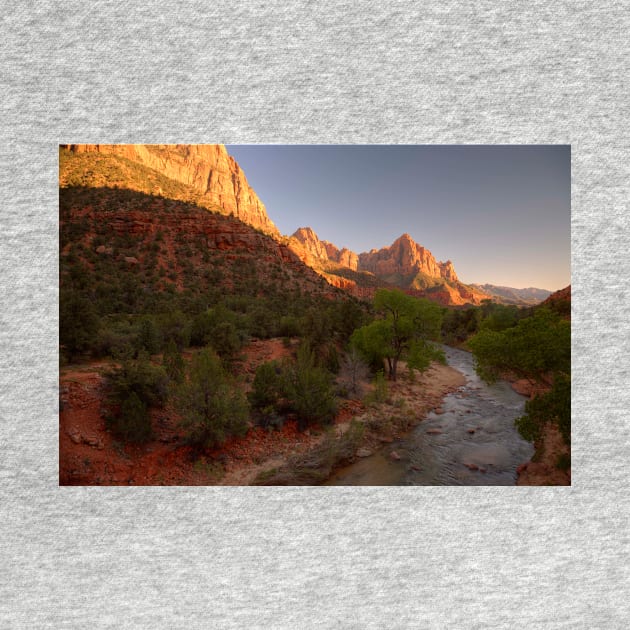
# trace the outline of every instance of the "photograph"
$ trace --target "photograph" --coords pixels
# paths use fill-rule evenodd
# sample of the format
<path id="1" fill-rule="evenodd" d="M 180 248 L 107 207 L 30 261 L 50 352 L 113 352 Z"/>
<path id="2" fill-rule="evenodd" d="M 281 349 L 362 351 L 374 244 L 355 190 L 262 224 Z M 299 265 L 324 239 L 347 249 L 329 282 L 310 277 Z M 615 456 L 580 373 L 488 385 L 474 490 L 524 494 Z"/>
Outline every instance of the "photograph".
<path id="1" fill-rule="evenodd" d="M 59 144 L 59 484 L 63 486 L 571 486 L 571 145 L 467 145 Z"/>

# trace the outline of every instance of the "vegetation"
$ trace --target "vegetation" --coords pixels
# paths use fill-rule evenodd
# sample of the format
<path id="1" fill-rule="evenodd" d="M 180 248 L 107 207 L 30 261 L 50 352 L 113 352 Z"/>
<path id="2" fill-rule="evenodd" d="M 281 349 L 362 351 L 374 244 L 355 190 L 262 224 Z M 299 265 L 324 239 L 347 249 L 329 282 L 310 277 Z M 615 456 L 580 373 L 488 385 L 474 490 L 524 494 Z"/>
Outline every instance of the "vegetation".
<path id="1" fill-rule="evenodd" d="M 549 375 L 555 373 L 570 374 L 570 323 L 560 318 L 560 316 L 546 309 L 537 309 L 533 316 L 520 320 L 517 324 L 499 331 L 484 328 L 468 342 L 475 356 L 478 373 L 486 380 L 493 382 L 505 371 L 510 371 L 521 377 L 540 382 L 547 382 Z"/>
<path id="2" fill-rule="evenodd" d="M 371 323 L 356 330 L 351 337 L 351 342 L 363 355 L 370 364 L 378 369 L 385 359 L 389 378 L 396 381 L 398 364 L 401 359 L 406 359 L 409 369 L 426 370 L 432 360 L 443 360 L 443 354 L 431 343 L 439 338 L 442 318 L 442 310 L 438 305 L 425 299 L 418 299 L 407 295 L 399 290 L 387 290 L 381 289 L 375 294 L 374 307 L 380 317 Z"/>
<path id="3" fill-rule="evenodd" d="M 247 430 L 248 407 L 245 397 L 226 374 L 217 355 L 210 349 L 204 349 L 193 357 L 188 374 L 188 378 L 177 388 L 175 399 L 176 405 L 182 417 L 182 425 L 186 431 L 188 442 L 199 450 L 220 445 L 231 435 L 243 435 Z"/>
<path id="4" fill-rule="evenodd" d="M 136 358 L 141 350 L 152 354 L 161 353 L 172 339 L 180 350 L 191 344 L 196 347 L 212 346 L 223 359 L 232 359 L 249 338 L 265 339 L 279 336 L 306 337 L 318 355 L 326 357 L 331 354 L 330 343 L 344 344 L 355 328 L 365 322 L 366 306 L 357 300 L 338 292 L 339 300 L 328 299 L 333 290 L 314 273 L 282 262 L 278 257 L 276 243 L 261 233 L 255 251 L 236 244 L 228 257 L 209 244 L 205 230 L 223 232 L 239 229 L 242 224 L 232 217 L 209 213 L 207 209 L 161 197 L 121 188 L 64 187 L 60 189 L 60 336 L 63 360 L 108 357 L 120 360 Z M 199 230 L 183 235 L 177 228 L 184 218 Z M 135 227 L 138 214 L 150 218 L 139 231 Z M 156 224 L 163 225 L 160 231 L 153 231 Z"/>
<path id="5" fill-rule="evenodd" d="M 323 441 L 319 446 L 304 454 L 297 455 L 290 458 L 286 465 L 260 474 L 253 484 L 258 485 L 310 485 L 319 484 L 330 476 L 334 468 L 348 461 L 354 456 L 363 436 L 364 430 L 364 424 L 354 421 L 343 435 L 337 436 L 331 428 L 327 433 Z"/>
<path id="6" fill-rule="evenodd" d="M 571 383 L 568 375 L 558 374 L 555 379 L 553 386 L 549 392 L 537 396 L 526 403 L 526 414 L 516 421 L 517 428 L 524 438 L 531 441 L 536 441 L 540 439 L 544 425 L 549 422 L 557 425 L 566 444 L 571 445 Z"/>
<path id="7" fill-rule="evenodd" d="M 337 410 L 337 406 L 330 373 L 323 368 L 316 365 L 314 356 L 307 344 L 303 344 L 299 349 L 296 362 L 287 369 L 285 385 L 286 393 L 292 408 L 298 416 L 298 426 L 303 429 L 310 424 L 316 423 L 327 424 L 332 422 Z"/>
<path id="8" fill-rule="evenodd" d="M 526 404 L 526 414 L 515 422 L 521 434 L 526 439 L 534 441 L 540 439 L 544 425 L 549 422 L 557 425 L 566 444 L 570 445 L 571 421 L 571 389 L 570 366 L 571 358 L 570 323 L 557 312 L 544 308 L 537 308 L 531 314 L 511 326 L 506 325 L 497 330 L 496 317 L 492 326 L 483 326 L 480 332 L 467 342 L 475 356 L 477 373 L 491 383 L 507 371 L 536 383 L 541 383 L 551 388 L 548 392 L 537 396 Z"/>
<path id="9" fill-rule="evenodd" d="M 249 398 L 252 408 L 257 412 L 259 423 L 266 427 L 280 424 L 279 415 L 295 412 L 298 420 L 298 427 L 302 430 L 313 423 L 328 424 L 332 422 L 337 410 L 337 404 L 333 384 L 332 374 L 323 367 L 316 364 L 315 356 L 307 343 L 303 343 L 298 351 L 296 360 L 280 362 L 274 361 L 260 365 L 256 372 Z"/>
<path id="10" fill-rule="evenodd" d="M 167 398 L 168 377 L 161 367 L 153 365 L 146 361 L 125 361 L 122 366 L 111 371 L 106 374 L 106 385 L 109 391 L 109 401 L 112 408 L 107 418 L 108 427 L 116 437 L 126 442 L 142 443 L 148 441 L 152 436 L 152 431 L 150 415 L 150 408 L 163 406 Z"/>

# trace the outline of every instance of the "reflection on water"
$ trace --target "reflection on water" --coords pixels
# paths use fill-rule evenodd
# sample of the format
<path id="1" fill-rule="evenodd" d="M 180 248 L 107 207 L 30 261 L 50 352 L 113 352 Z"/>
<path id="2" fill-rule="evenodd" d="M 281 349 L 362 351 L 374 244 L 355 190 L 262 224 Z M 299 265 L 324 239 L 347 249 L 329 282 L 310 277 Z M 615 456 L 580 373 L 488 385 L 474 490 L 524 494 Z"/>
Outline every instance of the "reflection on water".
<path id="1" fill-rule="evenodd" d="M 532 445 L 521 438 L 514 426 L 514 420 L 524 412 L 525 398 L 514 392 L 507 382 L 486 385 L 475 373 L 471 354 L 460 350 L 444 347 L 449 365 L 463 373 L 468 381 L 458 391 L 445 397 L 442 407 L 444 413 L 438 415 L 432 412 L 411 434 L 390 446 L 402 457 L 402 461 L 394 461 L 382 454 L 363 459 L 341 470 L 328 481 L 326 485 L 515 485 L 517 466 L 531 458 L 534 450 Z"/>

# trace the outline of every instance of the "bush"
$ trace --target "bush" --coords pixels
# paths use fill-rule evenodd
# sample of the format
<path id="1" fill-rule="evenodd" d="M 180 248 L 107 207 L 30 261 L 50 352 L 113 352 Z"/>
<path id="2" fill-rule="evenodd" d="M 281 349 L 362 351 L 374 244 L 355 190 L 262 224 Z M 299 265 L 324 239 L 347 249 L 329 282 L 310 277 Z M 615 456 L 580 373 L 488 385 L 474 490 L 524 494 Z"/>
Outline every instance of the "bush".
<path id="1" fill-rule="evenodd" d="M 362 396 L 363 388 L 363 382 L 367 380 L 369 369 L 367 365 L 363 360 L 358 350 L 351 346 L 344 357 L 340 367 L 340 385 L 349 393 L 356 396 Z"/>
<path id="2" fill-rule="evenodd" d="M 540 395 L 527 402 L 525 408 L 526 414 L 520 418 L 516 420 L 516 426 L 525 440 L 534 441 L 540 439 L 544 425 L 548 422 L 552 422 L 557 425 L 566 444 L 570 446 L 571 436 L 571 382 L 569 377 L 562 375 L 558 375 L 551 390 L 545 394 Z"/>
<path id="3" fill-rule="evenodd" d="M 91 300 L 80 293 L 65 289 L 60 292 L 60 329 L 59 333 L 60 341 L 68 357 L 72 358 L 90 349 L 94 346 L 100 323 L 95 309 Z"/>
<path id="4" fill-rule="evenodd" d="M 210 349 L 204 349 L 192 358 L 187 381 L 181 384 L 176 393 L 176 403 L 182 417 L 182 425 L 187 432 L 187 441 L 199 450 L 216 446 L 224 442 L 226 438 L 232 435 L 242 435 L 247 431 L 248 406 L 245 396 L 231 383 L 222 366 L 219 357 Z"/>
<path id="5" fill-rule="evenodd" d="M 249 400 L 252 407 L 257 410 L 262 410 L 269 407 L 275 407 L 279 400 L 284 394 L 284 382 L 281 365 L 276 361 L 264 363 L 259 366 L 256 371 L 253 383 L 252 390 L 248 395 Z"/>
<path id="6" fill-rule="evenodd" d="M 368 403 L 385 403 L 388 399 L 389 394 L 388 389 L 387 381 L 385 378 L 383 370 L 379 370 L 376 374 L 376 376 L 373 382 L 374 390 L 368 395 L 367 400 Z"/>
<path id="7" fill-rule="evenodd" d="M 152 436 L 152 430 L 150 418 L 146 404 L 142 402 L 135 392 L 131 392 L 127 398 L 122 401 L 120 412 L 110 423 L 110 427 L 113 433 L 126 442 L 143 443 L 148 441 Z"/>
<path id="8" fill-rule="evenodd" d="M 298 426 L 301 431 L 311 423 L 318 422 L 325 424 L 332 422 L 337 410 L 337 406 L 330 374 L 322 368 L 316 366 L 313 354 L 307 346 L 303 345 L 298 351 L 297 362 L 288 370 L 285 388 L 293 410 L 298 414 Z"/>
<path id="9" fill-rule="evenodd" d="M 152 319 L 145 317 L 140 322 L 138 334 L 138 349 L 140 350 L 144 349 L 150 354 L 154 354 L 158 352 L 160 348 L 160 342 L 157 329 Z"/>
<path id="10" fill-rule="evenodd" d="M 106 382 L 109 389 L 109 400 L 116 408 L 108 420 L 109 427 L 116 436 L 125 441 L 136 442 L 146 442 L 152 435 L 149 412 L 149 408 L 163 406 L 167 397 L 167 377 L 163 369 L 144 361 L 126 362 L 120 367 L 106 374 Z"/>

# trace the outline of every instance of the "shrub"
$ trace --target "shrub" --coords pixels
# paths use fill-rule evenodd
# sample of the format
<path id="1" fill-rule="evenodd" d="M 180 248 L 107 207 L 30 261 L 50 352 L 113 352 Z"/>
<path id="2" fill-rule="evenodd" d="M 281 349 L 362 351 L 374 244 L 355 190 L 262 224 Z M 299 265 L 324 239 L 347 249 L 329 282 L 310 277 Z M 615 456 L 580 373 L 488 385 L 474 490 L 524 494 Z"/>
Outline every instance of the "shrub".
<path id="1" fill-rule="evenodd" d="M 389 394 L 388 389 L 387 381 L 385 378 L 383 370 L 379 370 L 376 374 L 376 376 L 373 382 L 374 390 L 368 395 L 367 400 L 368 403 L 376 402 L 377 403 L 385 403 L 388 399 Z"/>
<path id="2" fill-rule="evenodd" d="M 67 355 L 71 358 L 93 347 L 99 328 L 99 320 L 94 307 L 92 301 L 80 293 L 69 290 L 62 290 L 60 294 L 60 342 L 63 346 Z"/>
<path id="3" fill-rule="evenodd" d="M 552 390 L 527 402 L 525 408 L 526 414 L 520 418 L 516 420 L 516 426 L 525 440 L 534 441 L 540 439 L 544 425 L 548 422 L 552 422 L 557 425 L 566 444 L 570 446 L 571 436 L 571 382 L 569 377 L 562 375 L 557 375 Z"/>
<path id="4" fill-rule="evenodd" d="M 145 317 L 140 321 L 138 336 L 138 347 L 145 350 L 150 354 L 154 354 L 160 350 L 160 344 L 157 329 L 152 319 Z"/>
<path id="5" fill-rule="evenodd" d="M 120 412 L 111 422 L 110 427 L 113 433 L 126 442 L 145 443 L 152 437 L 152 430 L 147 405 L 141 401 L 139 397 L 132 391 L 126 399 L 122 401 L 121 405 Z"/>
<path id="6" fill-rule="evenodd" d="M 106 382 L 109 389 L 109 401 L 117 407 L 108 420 L 109 427 L 116 436 L 125 441 L 136 442 L 144 442 L 151 438 L 152 432 L 150 423 L 149 408 L 162 406 L 165 402 L 167 397 L 167 378 L 163 369 L 144 361 L 126 362 L 120 367 L 106 374 Z"/>
<path id="7" fill-rule="evenodd" d="M 176 404 L 182 416 L 182 425 L 187 432 L 187 441 L 199 450 L 216 446 L 224 442 L 226 438 L 232 435 L 243 435 L 247 429 L 248 408 L 245 396 L 231 383 L 222 366 L 219 357 L 210 349 L 204 349 L 192 358 L 187 381 L 181 384 L 176 393 Z"/>
<path id="8" fill-rule="evenodd" d="M 313 354 L 307 346 L 303 344 L 298 351 L 297 362 L 288 369 L 286 381 L 286 392 L 293 409 L 298 415 L 298 425 L 301 431 L 313 422 L 332 423 L 337 410 L 337 406 L 330 374 L 322 368 L 316 366 Z"/>
<path id="9" fill-rule="evenodd" d="M 284 381 L 280 364 L 276 361 L 261 364 L 257 369 L 254 378 L 252 389 L 248 396 L 252 408 L 260 410 L 270 407 L 275 407 L 278 401 L 284 394 Z"/>

